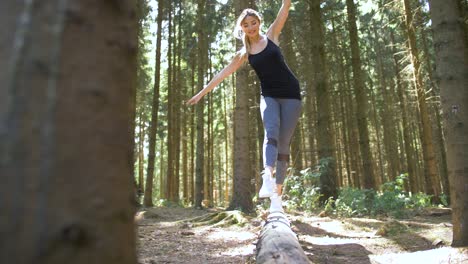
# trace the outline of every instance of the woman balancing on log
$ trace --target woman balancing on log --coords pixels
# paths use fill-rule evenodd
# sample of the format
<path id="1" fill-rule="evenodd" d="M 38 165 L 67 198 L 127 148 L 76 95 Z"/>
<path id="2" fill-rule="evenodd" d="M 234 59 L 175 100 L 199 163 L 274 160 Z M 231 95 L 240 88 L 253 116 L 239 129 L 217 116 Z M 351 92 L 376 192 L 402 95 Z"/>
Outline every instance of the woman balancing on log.
<path id="1" fill-rule="evenodd" d="M 275 20 L 264 35 L 261 31 L 260 33 L 261 17 L 259 13 L 251 9 L 244 9 L 237 20 L 234 35 L 243 41 L 243 48 L 238 51 L 230 63 L 221 71 L 198 93 L 186 102 L 191 105 L 196 104 L 201 98 L 212 90 L 223 80 L 238 69 L 241 65 L 248 61 L 255 71 L 261 82 L 261 93 L 260 110 L 265 132 L 265 137 L 263 145 L 263 161 L 264 169 L 262 177 L 263 181 L 259 194 L 260 198 L 271 198 L 270 212 L 278 211 L 282 212 L 282 187 L 286 174 L 289 160 L 290 148 L 290 142 L 301 113 L 301 99 L 299 82 L 295 76 L 286 64 L 278 44 L 279 35 L 287 19 L 291 3 L 291 0 L 284 0 Z"/>

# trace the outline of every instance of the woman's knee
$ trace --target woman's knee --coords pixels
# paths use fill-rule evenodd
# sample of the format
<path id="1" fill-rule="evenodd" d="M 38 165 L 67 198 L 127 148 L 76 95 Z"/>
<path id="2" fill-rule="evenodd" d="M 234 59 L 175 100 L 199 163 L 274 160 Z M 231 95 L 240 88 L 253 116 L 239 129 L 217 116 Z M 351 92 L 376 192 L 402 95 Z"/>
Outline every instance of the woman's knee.
<path id="1" fill-rule="evenodd" d="M 272 137 L 269 137 L 265 138 L 265 140 L 264 144 L 266 145 L 270 145 L 273 146 L 277 148 L 278 146 L 278 140 L 276 138 Z"/>

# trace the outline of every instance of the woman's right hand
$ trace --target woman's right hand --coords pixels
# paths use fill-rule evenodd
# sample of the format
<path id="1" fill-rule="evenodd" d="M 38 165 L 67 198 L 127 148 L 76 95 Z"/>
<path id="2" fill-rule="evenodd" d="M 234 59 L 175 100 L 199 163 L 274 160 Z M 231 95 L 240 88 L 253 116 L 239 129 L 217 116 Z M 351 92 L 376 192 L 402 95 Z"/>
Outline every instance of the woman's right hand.
<path id="1" fill-rule="evenodd" d="M 197 94 L 194 96 L 185 103 L 188 105 L 194 105 L 198 103 L 198 101 L 204 96 L 199 95 L 201 94 Z"/>

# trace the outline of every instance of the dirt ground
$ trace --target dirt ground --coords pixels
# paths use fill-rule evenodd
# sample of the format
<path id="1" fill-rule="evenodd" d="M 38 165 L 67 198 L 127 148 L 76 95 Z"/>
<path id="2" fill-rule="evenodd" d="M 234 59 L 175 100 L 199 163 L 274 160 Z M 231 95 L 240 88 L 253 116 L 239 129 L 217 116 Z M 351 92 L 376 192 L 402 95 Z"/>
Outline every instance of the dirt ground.
<path id="1" fill-rule="evenodd" d="M 352 218 L 320 217 L 315 214 L 307 214 L 295 212 L 286 212 L 303 248 L 312 263 L 343 263 L 347 264 L 370 263 L 408 263 L 415 264 L 419 263 L 430 264 L 434 263 L 468 264 L 468 248 L 451 248 L 452 230 L 450 215 L 444 214 L 421 213 L 409 219 L 394 219 L 386 217 L 376 218 Z M 151 208 L 139 211 L 136 217 L 138 229 L 138 256 L 140 264 L 171 263 L 211 264 L 220 263 L 255 263 L 255 244 L 263 223 L 261 217 L 246 216 L 244 224 L 235 224 L 231 221 L 220 222 L 214 221 L 208 222 L 208 218 L 223 210 L 199 210 L 187 208 Z"/>

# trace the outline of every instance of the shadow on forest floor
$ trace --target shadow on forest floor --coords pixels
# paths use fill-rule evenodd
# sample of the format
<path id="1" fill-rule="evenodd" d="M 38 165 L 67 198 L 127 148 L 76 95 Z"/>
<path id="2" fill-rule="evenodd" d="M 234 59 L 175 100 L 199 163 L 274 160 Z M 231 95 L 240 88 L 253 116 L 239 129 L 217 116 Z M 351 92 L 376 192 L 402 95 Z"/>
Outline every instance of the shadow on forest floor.
<path id="1" fill-rule="evenodd" d="M 391 219 L 319 217 L 300 213 L 294 213 L 288 216 L 305 252 L 313 263 L 364 263 L 468 263 L 468 251 L 464 249 L 454 249 L 447 247 L 434 249 L 433 242 L 438 241 L 438 245 L 448 245 L 451 240 L 451 225 L 448 217 L 416 217 L 399 221 Z M 261 217 L 247 217 L 246 223 L 241 226 L 227 222 L 222 225 L 213 224 L 205 220 L 213 218 L 214 213 L 218 212 L 223 216 L 225 211 L 213 210 L 199 210 L 188 208 L 175 208 L 147 208 L 145 213 L 140 212 L 136 217 L 138 229 L 138 256 L 140 264 L 169 263 L 213 264 L 220 263 L 255 263 L 255 245 L 261 226 Z M 193 224 L 189 220 L 202 219 L 202 225 Z"/>

